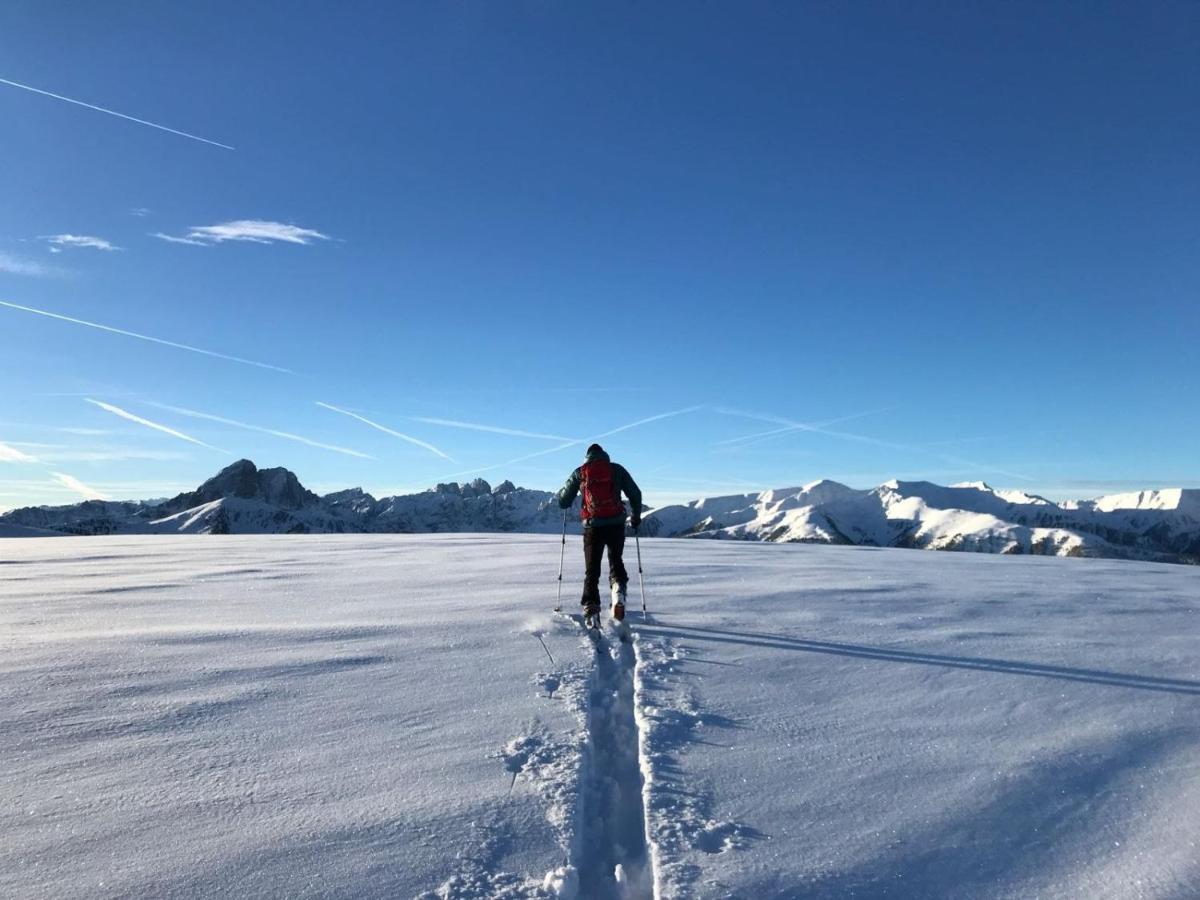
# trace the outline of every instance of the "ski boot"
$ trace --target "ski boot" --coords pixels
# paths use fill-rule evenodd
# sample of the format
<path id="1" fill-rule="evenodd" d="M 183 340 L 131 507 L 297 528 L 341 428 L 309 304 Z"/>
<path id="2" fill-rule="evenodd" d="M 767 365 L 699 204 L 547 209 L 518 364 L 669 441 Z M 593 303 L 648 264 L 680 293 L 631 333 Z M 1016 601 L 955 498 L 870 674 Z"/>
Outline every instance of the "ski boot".
<path id="1" fill-rule="evenodd" d="M 589 604 L 584 607 L 584 623 L 587 628 L 600 629 L 600 607 L 598 603 L 594 604 Z"/>
<path id="2" fill-rule="evenodd" d="M 620 622 L 624 620 L 625 615 L 626 585 L 621 583 L 613 583 L 611 587 L 612 601 L 611 613 L 614 620 Z"/>

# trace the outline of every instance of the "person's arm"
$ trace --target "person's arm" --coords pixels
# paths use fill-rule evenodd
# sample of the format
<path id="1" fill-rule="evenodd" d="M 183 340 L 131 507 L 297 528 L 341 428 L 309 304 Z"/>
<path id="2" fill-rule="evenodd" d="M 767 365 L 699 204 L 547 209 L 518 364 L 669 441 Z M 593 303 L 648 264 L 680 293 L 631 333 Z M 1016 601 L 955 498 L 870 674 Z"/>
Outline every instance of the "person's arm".
<path id="1" fill-rule="evenodd" d="M 631 524 L 635 529 L 640 525 L 642 506 L 642 493 L 630 474 L 624 467 L 619 465 L 615 467 L 618 474 L 620 488 L 629 499 L 631 506 Z"/>
<path id="2" fill-rule="evenodd" d="M 579 491 L 580 485 L 580 472 L 577 467 L 571 474 L 560 491 L 556 495 L 560 508 L 567 509 L 572 505 Z"/>

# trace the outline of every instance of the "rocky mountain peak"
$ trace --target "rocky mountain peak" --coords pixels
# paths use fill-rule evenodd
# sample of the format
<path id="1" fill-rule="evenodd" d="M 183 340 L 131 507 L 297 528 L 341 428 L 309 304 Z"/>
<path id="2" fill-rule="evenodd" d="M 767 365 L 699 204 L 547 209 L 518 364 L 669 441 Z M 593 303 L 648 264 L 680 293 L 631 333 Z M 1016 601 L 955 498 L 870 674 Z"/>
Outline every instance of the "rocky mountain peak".
<path id="1" fill-rule="evenodd" d="M 433 488 L 433 492 L 439 494 L 445 494 L 467 498 L 491 495 L 492 491 L 490 484 L 482 478 L 477 478 L 469 483 L 461 485 L 457 482 L 439 483 Z"/>
<path id="2" fill-rule="evenodd" d="M 317 496 L 303 487 L 294 473 L 284 468 L 260 469 L 250 460 L 242 459 L 226 467 L 202 484 L 196 491 L 179 495 L 163 506 L 174 510 L 180 510 L 231 497 L 249 500 L 256 499 L 286 509 L 298 509 L 320 503 Z"/>

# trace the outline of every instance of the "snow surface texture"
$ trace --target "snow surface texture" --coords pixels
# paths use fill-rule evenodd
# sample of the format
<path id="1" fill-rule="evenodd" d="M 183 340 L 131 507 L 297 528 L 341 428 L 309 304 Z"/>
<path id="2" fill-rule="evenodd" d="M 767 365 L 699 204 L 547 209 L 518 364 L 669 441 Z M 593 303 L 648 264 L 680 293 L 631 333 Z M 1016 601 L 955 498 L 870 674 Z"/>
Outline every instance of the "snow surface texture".
<path id="1" fill-rule="evenodd" d="M 560 543 L 556 536 L 433 536 L 215 537 L 200 542 L 131 537 L 7 541 L 0 568 L 0 897 L 822 898 L 1192 898 L 1200 895 L 1200 682 L 1200 570 L 1132 562 L 911 553 L 867 548 L 662 540 L 642 543 L 651 616 L 643 621 L 632 590 L 633 644 L 593 643 L 570 621 L 552 614 Z M 582 555 L 574 542 L 568 552 L 568 584 L 579 584 Z"/>
<path id="2" fill-rule="evenodd" d="M 777 542 L 825 543 L 1015 554 L 1124 558 L 1200 564 L 1200 491 L 1179 489 L 1142 492 L 1060 504 L 1018 491 L 995 490 L 981 481 L 945 487 L 925 482 L 888 482 L 868 492 L 830 481 L 817 481 L 803 487 L 704 499 L 647 512 L 641 531 L 646 536 L 720 538 Z M 562 528 L 562 512 L 549 492 L 519 488 L 507 481 L 494 488 L 481 478 L 467 484 L 440 484 L 431 491 L 377 500 L 357 487 L 319 497 L 304 488 L 294 474 L 282 468 L 260 470 L 249 460 L 239 460 L 193 491 L 157 503 L 92 501 L 61 507 L 28 507 L 0 516 L 0 535 L 32 535 L 31 528 L 76 535 L 161 533 L 197 534 L 509 532 L 554 533 Z M 579 523 L 572 513 L 570 531 L 578 534 Z"/>

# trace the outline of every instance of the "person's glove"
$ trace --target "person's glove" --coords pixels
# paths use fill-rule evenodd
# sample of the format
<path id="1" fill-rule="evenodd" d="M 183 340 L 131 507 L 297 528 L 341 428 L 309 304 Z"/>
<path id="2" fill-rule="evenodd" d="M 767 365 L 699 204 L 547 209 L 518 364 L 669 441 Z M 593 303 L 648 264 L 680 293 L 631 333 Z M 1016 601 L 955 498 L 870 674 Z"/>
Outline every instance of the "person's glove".
<path id="1" fill-rule="evenodd" d="M 641 517 L 635 514 L 631 516 L 630 523 L 631 527 L 634 532 L 637 532 L 640 525 Z"/>

